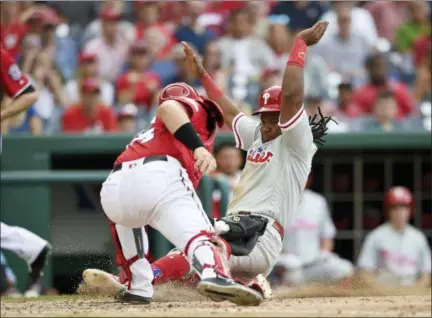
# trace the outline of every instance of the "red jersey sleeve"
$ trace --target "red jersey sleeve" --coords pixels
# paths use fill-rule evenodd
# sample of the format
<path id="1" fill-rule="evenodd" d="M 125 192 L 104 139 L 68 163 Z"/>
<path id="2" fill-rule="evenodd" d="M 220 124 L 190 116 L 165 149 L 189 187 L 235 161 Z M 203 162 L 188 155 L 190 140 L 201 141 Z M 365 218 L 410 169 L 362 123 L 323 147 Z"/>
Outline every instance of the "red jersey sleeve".
<path id="1" fill-rule="evenodd" d="M 22 73 L 18 66 L 8 52 L 3 48 L 1 48 L 1 71 L 0 83 L 2 88 L 8 97 L 15 98 L 27 88 L 31 85 L 30 79 L 26 75 Z"/>

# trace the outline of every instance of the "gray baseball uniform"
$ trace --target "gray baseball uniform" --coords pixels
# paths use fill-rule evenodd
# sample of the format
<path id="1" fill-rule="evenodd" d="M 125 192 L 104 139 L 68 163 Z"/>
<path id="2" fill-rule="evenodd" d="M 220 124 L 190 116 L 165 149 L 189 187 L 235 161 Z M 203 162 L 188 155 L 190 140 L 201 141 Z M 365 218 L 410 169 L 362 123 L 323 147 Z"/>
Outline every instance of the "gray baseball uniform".
<path id="1" fill-rule="evenodd" d="M 394 229 L 389 222 L 377 227 L 377 228 L 367 235 L 358 260 L 358 267 L 364 269 L 376 272 L 378 283 L 394 283 L 398 285 L 414 285 L 419 275 L 426 273 L 431 273 L 431 251 L 425 236 L 422 232 L 408 224 L 403 231 L 399 232 Z"/>
<path id="2" fill-rule="evenodd" d="M 249 212 L 269 218 L 267 229 L 252 252 L 248 256 L 240 257 L 232 257 L 230 263 L 233 274 L 247 278 L 252 278 L 259 274 L 268 275 L 275 264 L 282 248 L 282 241 L 280 235 L 272 225 L 275 219 L 281 224 L 287 224 L 300 202 L 311 167 L 312 159 L 317 149 L 313 142 L 313 138 L 308 118 L 303 108 L 288 122 L 280 125 L 283 134 L 273 140 L 263 143 L 260 132 L 260 122 L 242 113 L 238 114 L 233 121 L 233 129 L 236 141 L 237 147 L 247 151 L 247 160 L 239 181 L 234 190 L 233 198 L 228 207 L 228 215 L 243 211 Z"/>
<path id="3" fill-rule="evenodd" d="M 336 233 L 336 229 L 331 218 L 326 199 L 320 194 L 307 189 L 304 193 L 303 199 L 291 222 L 287 225 L 285 230 L 286 236 L 283 246 L 283 251 L 277 263 L 286 268 L 285 281 L 291 285 L 299 285 L 312 282 L 328 282 L 335 281 L 350 276 L 353 272 L 353 266 L 349 261 L 341 259 L 335 253 L 321 250 L 321 239 L 333 239 Z"/>

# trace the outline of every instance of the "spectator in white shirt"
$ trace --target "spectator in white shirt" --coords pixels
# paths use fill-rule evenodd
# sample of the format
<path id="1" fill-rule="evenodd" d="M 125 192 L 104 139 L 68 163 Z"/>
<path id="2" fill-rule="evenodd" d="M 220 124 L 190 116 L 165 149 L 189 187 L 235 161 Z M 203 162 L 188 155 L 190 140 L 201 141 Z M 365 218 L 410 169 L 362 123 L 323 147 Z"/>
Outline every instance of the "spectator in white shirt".
<path id="1" fill-rule="evenodd" d="M 219 42 L 219 46 L 221 53 L 221 63 L 223 68 L 227 68 L 232 67 L 234 73 L 240 75 L 247 77 L 253 77 L 258 76 L 262 68 L 272 66 L 274 61 L 274 54 L 268 45 L 261 39 L 252 35 L 253 26 L 250 20 L 249 11 L 245 9 L 232 12 L 228 22 L 228 34 L 220 38 Z"/>
<path id="2" fill-rule="evenodd" d="M 292 31 L 289 22 L 291 21 L 289 17 L 285 15 L 273 15 L 268 17 L 268 21 L 269 27 L 268 31 L 267 42 L 275 54 L 275 69 L 283 70 L 288 60 L 292 44 Z M 305 95 L 322 95 L 326 96 L 328 89 L 328 69 L 324 60 L 319 55 L 313 54 L 308 57 L 305 64 L 304 75 Z M 277 84 L 280 85 L 281 81 Z"/>
<path id="3" fill-rule="evenodd" d="M 378 38 L 376 26 L 372 16 L 365 8 L 355 7 L 356 3 L 355 1 L 335 1 L 337 2 L 332 2 L 333 10 L 330 10 L 323 14 L 320 20 L 328 21 L 329 23 L 328 27 L 321 41 L 334 35 L 338 33 L 339 27 L 337 20 L 337 15 L 338 11 L 345 10 L 350 10 L 352 13 L 352 26 L 351 31 L 361 35 L 368 41 L 369 45 L 374 46 L 377 44 Z"/>
<path id="4" fill-rule="evenodd" d="M 366 76 L 364 68 L 364 64 L 367 57 L 372 53 L 372 49 L 366 37 L 362 34 L 353 29 L 353 11 L 347 7 L 337 11 L 337 24 L 338 28 L 336 32 L 327 37 L 310 50 L 316 54 L 321 56 L 325 61 L 330 70 L 339 73 L 344 79 L 352 82 L 357 86 L 361 84 L 365 80 Z"/>
<path id="5" fill-rule="evenodd" d="M 81 52 L 79 59 L 79 64 L 78 71 L 75 78 L 67 82 L 65 86 L 65 97 L 67 100 L 67 105 L 70 105 L 78 103 L 80 99 L 80 84 L 83 79 L 92 78 L 98 78 L 99 76 L 97 60 L 97 56 L 95 53 Z M 101 99 L 103 104 L 112 106 L 114 103 L 114 89 L 112 84 L 108 81 L 100 80 Z"/>
<path id="6" fill-rule="evenodd" d="M 87 52 L 95 53 L 98 57 L 99 71 L 102 78 L 111 82 L 114 82 L 122 72 L 125 63 L 127 59 L 129 47 L 129 42 L 120 31 L 118 27 L 118 22 L 120 18 L 120 13 L 111 7 L 107 7 L 100 13 L 100 18 L 102 22 L 102 36 L 96 38 L 88 42 L 85 48 L 86 53 Z"/>

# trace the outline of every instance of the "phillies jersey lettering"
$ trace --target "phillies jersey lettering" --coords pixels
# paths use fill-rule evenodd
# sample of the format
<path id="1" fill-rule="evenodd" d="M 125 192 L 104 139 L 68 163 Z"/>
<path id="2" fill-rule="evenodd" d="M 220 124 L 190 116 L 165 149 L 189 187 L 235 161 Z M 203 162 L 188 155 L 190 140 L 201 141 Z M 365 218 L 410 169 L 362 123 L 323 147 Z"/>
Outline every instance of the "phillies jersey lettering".
<path id="1" fill-rule="evenodd" d="M 115 160 L 115 165 L 125 162 L 131 161 L 146 157 L 162 155 L 167 155 L 177 159 L 186 170 L 195 188 L 197 187 L 203 174 L 194 165 L 195 161 L 193 152 L 185 146 L 170 133 L 160 118 L 157 115 L 152 121 L 151 127 L 137 134 L 119 157 Z M 203 142 L 206 148 L 210 151 L 213 146 L 215 135 L 215 130 L 210 135 L 207 129 L 207 114 L 202 104 L 207 101 L 200 102 L 185 97 L 173 98 L 184 106 L 190 117 L 190 122 Z"/>
<path id="2" fill-rule="evenodd" d="M 300 202 L 311 167 L 311 162 L 317 148 L 313 143 L 312 133 L 307 116 L 302 109 L 294 116 L 292 122 L 288 122 L 289 129 L 281 128 L 283 134 L 270 141 L 263 143 L 259 129 L 260 122 L 241 113 L 233 120 L 233 129 L 238 147 L 247 151 L 246 162 L 240 180 L 233 190 L 233 197 L 228 208 L 228 215 L 243 211 L 265 215 L 276 220 L 284 225 L 288 224 L 292 213 L 297 210 Z"/>
<path id="3" fill-rule="evenodd" d="M 255 147 L 249 150 L 247 156 L 247 161 L 251 162 L 252 163 L 261 164 L 269 162 L 273 156 L 273 153 L 270 151 L 264 151 L 262 146 L 258 147 Z"/>
<path id="4" fill-rule="evenodd" d="M 27 88 L 32 84 L 29 79 L 26 75 L 22 73 L 18 66 L 8 52 L 1 46 L 1 63 L 0 74 L 1 72 L 0 81 L 0 99 L 4 93 L 10 97 L 15 98 Z"/>

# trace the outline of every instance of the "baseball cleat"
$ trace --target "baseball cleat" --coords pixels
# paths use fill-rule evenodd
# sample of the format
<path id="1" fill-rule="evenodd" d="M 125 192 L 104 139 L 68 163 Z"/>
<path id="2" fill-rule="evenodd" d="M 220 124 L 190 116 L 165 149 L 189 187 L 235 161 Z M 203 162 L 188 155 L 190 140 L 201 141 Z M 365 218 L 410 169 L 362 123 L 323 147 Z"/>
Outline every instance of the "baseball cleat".
<path id="1" fill-rule="evenodd" d="M 261 274 L 260 274 L 256 276 L 256 281 L 257 283 L 260 287 L 261 288 L 264 299 L 271 299 L 272 295 L 272 289 L 267 279 Z"/>
<path id="2" fill-rule="evenodd" d="M 146 305 L 150 304 L 152 302 L 152 298 L 136 295 L 129 292 L 125 289 L 121 289 L 116 295 L 116 299 L 121 302 L 133 304 L 137 304 Z"/>
<path id="3" fill-rule="evenodd" d="M 201 280 L 197 288 L 199 293 L 204 296 L 208 297 L 215 301 L 220 301 L 227 300 L 235 304 L 243 306 L 258 306 L 263 300 L 263 296 L 259 292 L 248 287 L 240 284 L 230 279 L 219 277 L 215 277 Z"/>
<path id="4" fill-rule="evenodd" d="M 120 281 L 118 277 L 114 275 L 98 269 L 87 269 L 83 272 L 82 277 L 86 285 L 95 290 L 103 292 L 105 294 L 114 296 L 120 291 L 126 288 Z"/>
<path id="5" fill-rule="evenodd" d="M 42 288 L 41 281 L 43 276 L 43 272 L 52 248 L 50 244 L 47 244 L 37 256 L 36 258 L 30 266 L 30 269 L 26 289 L 30 295 L 35 295 L 34 291 L 40 294 Z M 31 297 L 37 297 L 33 296 Z"/>

